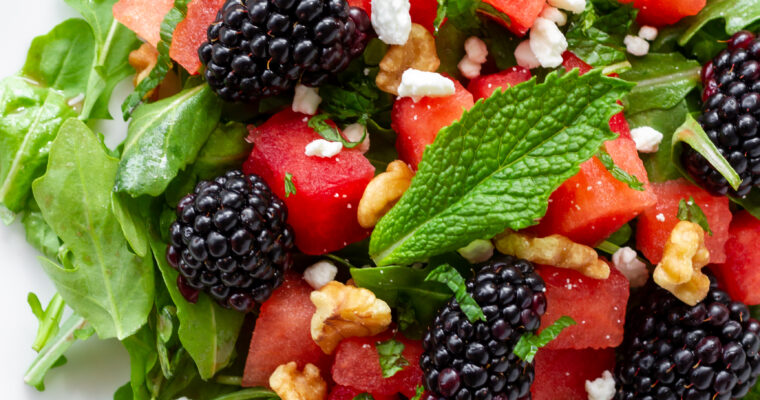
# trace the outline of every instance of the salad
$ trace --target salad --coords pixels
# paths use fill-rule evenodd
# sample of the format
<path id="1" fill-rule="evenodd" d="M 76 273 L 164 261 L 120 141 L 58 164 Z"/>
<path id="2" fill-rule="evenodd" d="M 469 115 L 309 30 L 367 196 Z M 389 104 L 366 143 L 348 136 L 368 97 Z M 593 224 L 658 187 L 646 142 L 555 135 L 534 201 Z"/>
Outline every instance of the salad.
<path id="1" fill-rule="evenodd" d="M 5 224 L 19 219 L 57 293 L 46 306 L 32 292 L 28 302 L 41 323 L 31 346 L 40 354 L 26 372 L 25 382 L 43 391 L 46 374 L 65 363 L 65 353 L 75 341 L 118 338 L 130 355 L 130 381 L 114 391 L 114 399 L 451 400 L 673 400 L 760 399 L 760 168 L 760 36 L 760 0 L 66 0 L 82 17 L 64 21 L 32 42 L 22 71 L 0 81 L 0 213 Z M 103 119 L 123 119 L 128 135 L 120 145 L 109 149 L 94 124 Z M 116 116 L 107 111 L 115 86 L 127 78 L 135 85 Z"/>

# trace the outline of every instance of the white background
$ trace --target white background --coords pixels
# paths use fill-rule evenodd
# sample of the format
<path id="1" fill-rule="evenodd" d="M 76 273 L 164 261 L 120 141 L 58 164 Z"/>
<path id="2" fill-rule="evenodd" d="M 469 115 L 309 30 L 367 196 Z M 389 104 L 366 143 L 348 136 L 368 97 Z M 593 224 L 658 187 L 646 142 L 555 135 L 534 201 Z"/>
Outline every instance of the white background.
<path id="1" fill-rule="evenodd" d="M 111 399 L 115 390 L 129 380 L 129 359 L 123 347 L 115 340 L 101 341 L 94 337 L 86 342 L 74 344 L 67 355 L 68 363 L 62 367 L 53 370 L 46 379 L 46 389 L 43 393 L 24 384 L 23 376 L 36 354 L 30 347 L 35 337 L 37 322 L 26 302 L 28 291 L 36 292 L 45 306 L 54 293 L 54 287 L 42 270 L 36 258 L 39 254 L 27 245 L 21 225 L 17 222 L 10 226 L 0 225 L 0 398 L 7 400 L 100 400 Z M 29 45 L 34 37 L 46 33 L 58 23 L 68 18 L 78 15 L 61 0 L 0 0 L 0 32 L 2 56 L 0 63 L 0 78 L 13 74 L 22 67 Z M 101 126 L 109 144 L 117 142 L 125 133 L 126 125 L 119 120 Z M 118 107 L 129 83 L 122 85 L 111 106 L 111 114 L 119 116 Z"/>

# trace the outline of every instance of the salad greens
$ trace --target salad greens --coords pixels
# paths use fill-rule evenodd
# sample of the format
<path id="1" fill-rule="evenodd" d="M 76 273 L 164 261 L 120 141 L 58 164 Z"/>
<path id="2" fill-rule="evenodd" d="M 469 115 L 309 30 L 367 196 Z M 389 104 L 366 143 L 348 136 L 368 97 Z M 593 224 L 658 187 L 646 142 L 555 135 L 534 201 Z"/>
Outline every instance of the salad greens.
<path id="1" fill-rule="evenodd" d="M 562 316 L 551 325 L 543 329 L 538 335 L 530 334 L 525 335 L 520 338 L 515 346 L 514 353 L 521 359 L 528 362 L 532 362 L 539 349 L 558 337 L 561 332 L 566 328 L 577 324 L 572 318 L 566 316 Z"/>
<path id="2" fill-rule="evenodd" d="M 425 281 L 439 282 L 445 284 L 452 292 L 462 311 L 471 322 L 482 321 L 486 321 L 486 318 L 481 308 L 473 298 L 467 291 L 466 282 L 457 270 L 448 264 L 444 264 L 437 267 L 427 275 Z"/>
<path id="3" fill-rule="evenodd" d="M 638 11 L 630 5 L 621 6 L 611 1 L 605 0 L 587 1 L 585 11 L 572 19 L 566 34 L 568 45 L 574 54 L 590 65 L 596 67 L 603 67 L 626 61 L 625 46 L 623 42 L 624 38 L 630 31 Z"/>
<path id="4" fill-rule="evenodd" d="M 677 218 L 683 221 L 690 221 L 700 225 L 705 232 L 712 236 L 713 233 L 709 226 L 709 223 L 704 213 L 698 204 L 694 200 L 691 196 L 688 201 L 684 199 L 680 200 L 678 209 Z"/>
<path id="5" fill-rule="evenodd" d="M 388 378 L 393 376 L 409 365 L 409 361 L 402 354 L 405 346 L 404 344 L 394 339 L 390 339 L 385 341 L 377 343 L 375 347 L 378 353 L 380 366 L 381 368 L 383 377 Z"/>

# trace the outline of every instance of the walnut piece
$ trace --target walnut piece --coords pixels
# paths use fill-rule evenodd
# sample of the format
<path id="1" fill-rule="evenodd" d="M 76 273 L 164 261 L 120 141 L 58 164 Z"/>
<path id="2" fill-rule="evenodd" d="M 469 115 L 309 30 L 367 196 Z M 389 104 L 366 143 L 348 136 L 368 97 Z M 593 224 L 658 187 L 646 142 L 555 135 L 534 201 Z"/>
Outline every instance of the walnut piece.
<path id="1" fill-rule="evenodd" d="M 412 24 L 412 29 L 407 42 L 403 45 L 391 45 L 379 65 L 380 70 L 376 78 L 376 83 L 379 89 L 391 94 L 398 95 L 398 86 L 400 85 L 403 72 L 411 68 L 422 71 L 435 72 L 440 65 L 440 61 L 437 55 L 435 39 L 431 33 L 425 28 L 418 24 Z"/>
<path id="2" fill-rule="evenodd" d="M 655 269 L 653 276 L 655 283 L 667 290 L 686 304 L 695 305 L 707 296 L 710 282 L 708 277 L 700 270 L 709 263 L 710 254 L 704 243 L 704 230 L 697 224 L 687 221 L 680 221 L 673 229 L 668 240 L 665 245 L 662 259 Z"/>
<path id="3" fill-rule="evenodd" d="M 322 400 L 326 398 L 327 394 L 327 385 L 324 379 L 321 377 L 319 368 L 312 364 L 306 364 L 302 372 L 298 370 L 296 362 L 295 361 L 278 366 L 269 378 L 269 384 L 273 391 L 283 400 Z"/>
<path id="4" fill-rule="evenodd" d="M 515 256 L 535 263 L 549 265 L 560 268 L 573 269 L 588 277 L 596 279 L 608 279 L 610 272 L 610 267 L 605 261 L 599 258 L 597 252 L 591 247 L 576 243 L 566 237 L 556 234 L 541 238 L 537 238 L 527 234 L 515 232 L 509 230 L 494 238 L 495 247 L 502 253 Z"/>
<path id="5" fill-rule="evenodd" d="M 132 81 L 135 87 L 144 79 L 149 76 L 149 75 L 157 63 L 159 52 L 151 45 L 147 43 L 143 43 L 140 47 L 129 54 L 128 60 L 129 64 L 137 71 Z"/>
<path id="6" fill-rule="evenodd" d="M 415 174 L 404 161 L 396 160 L 387 165 L 386 171 L 373 178 L 366 188 L 358 206 L 357 213 L 357 218 L 360 225 L 365 228 L 373 228 L 377 223 L 398 201 L 410 185 L 411 181 Z"/>
<path id="7" fill-rule="evenodd" d="M 311 320 L 311 335 L 313 339 L 325 354 L 331 354 L 342 339 L 350 337 L 373 336 L 386 330 L 391 322 L 391 310 L 387 303 L 379 299 L 369 290 L 345 285 L 336 281 L 332 281 L 317 291 L 312 292 L 310 297 L 312 302 L 316 307 L 316 311 Z"/>

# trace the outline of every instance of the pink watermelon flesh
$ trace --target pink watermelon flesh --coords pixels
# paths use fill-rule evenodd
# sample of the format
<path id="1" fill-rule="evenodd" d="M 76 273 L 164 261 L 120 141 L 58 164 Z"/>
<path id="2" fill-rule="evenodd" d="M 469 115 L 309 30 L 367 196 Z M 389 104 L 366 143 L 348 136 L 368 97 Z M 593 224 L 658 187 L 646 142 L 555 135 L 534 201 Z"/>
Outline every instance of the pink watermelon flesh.
<path id="1" fill-rule="evenodd" d="M 165 15 L 173 8 L 174 0 L 119 0 L 113 7 L 112 11 L 115 19 L 137 34 L 141 38 L 150 44 L 156 47 L 160 39 L 160 26 Z"/>
<path id="2" fill-rule="evenodd" d="M 336 385 L 332 389 L 329 394 L 327 400 L 353 400 L 357 396 L 365 392 L 351 387 L 345 386 Z M 373 394 L 372 396 L 374 400 L 393 400 L 399 398 L 394 395 L 389 396 L 376 394 Z"/>
<path id="3" fill-rule="evenodd" d="M 505 90 L 520 83 L 530 80 L 531 74 L 529 70 L 518 66 L 516 66 L 494 74 L 478 76 L 470 81 L 467 88 L 469 92 L 473 95 L 475 101 L 484 98 L 490 97 L 493 92 L 500 88 Z"/>
<path id="4" fill-rule="evenodd" d="M 586 380 L 592 381 L 602 376 L 605 369 L 614 373 L 615 357 L 615 351 L 611 348 L 597 350 L 593 349 L 572 350 L 574 349 L 554 350 L 543 348 L 537 352 L 535 359 L 535 378 L 531 391 L 533 400 L 588 400 L 588 394 L 585 389 Z"/>
<path id="5" fill-rule="evenodd" d="M 734 215 L 729 230 L 729 237 L 725 247 L 726 257 L 725 263 L 711 266 L 712 270 L 716 273 L 723 287 L 731 296 L 733 300 L 742 302 L 749 305 L 760 305 L 760 245 L 760 221 L 744 210 Z"/>
<path id="6" fill-rule="evenodd" d="M 269 184 L 274 193 L 284 201 L 288 208 L 288 223 L 294 228 L 296 246 L 305 254 L 318 255 L 338 250 L 349 244 L 362 240 L 368 236 L 370 231 L 362 228 L 357 221 L 357 206 L 369 181 L 374 177 L 375 169 L 358 149 L 344 149 L 334 157 L 326 158 L 305 155 L 306 144 L 322 138 L 307 125 L 308 116 L 287 110 L 274 115 L 263 126 L 250 128 L 254 148 L 243 169 L 246 173 L 259 175 Z M 285 173 L 291 173 L 296 193 L 285 196 Z"/>

